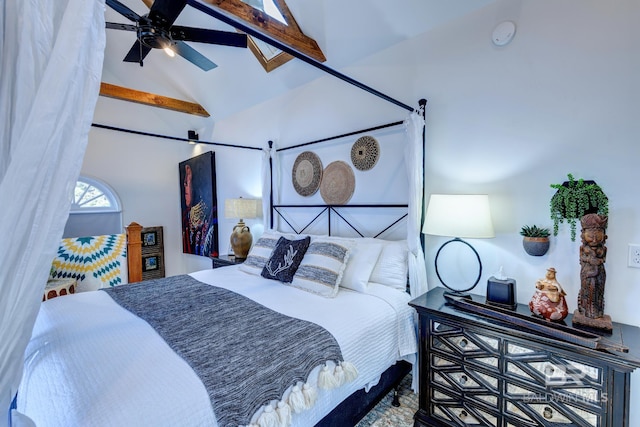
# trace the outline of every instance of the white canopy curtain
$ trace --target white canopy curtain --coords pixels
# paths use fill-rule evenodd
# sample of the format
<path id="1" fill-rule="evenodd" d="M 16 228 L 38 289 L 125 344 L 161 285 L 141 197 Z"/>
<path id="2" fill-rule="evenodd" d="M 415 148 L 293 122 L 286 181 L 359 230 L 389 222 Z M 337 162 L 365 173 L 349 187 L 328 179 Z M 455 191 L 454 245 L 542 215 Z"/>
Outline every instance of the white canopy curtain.
<path id="1" fill-rule="evenodd" d="M 424 175 L 423 154 L 424 149 L 422 135 L 424 121 L 419 112 L 413 112 L 404 122 L 407 138 L 407 142 L 404 153 L 409 185 L 409 202 L 407 226 L 407 239 L 409 250 L 409 273 L 411 296 L 414 298 L 428 291 L 425 258 L 420 241 L 421 223 L 423 208 L 422 202 L 424 195 L 423 179 Z"/>
<path id="2" fill-rule="evenodd" d="M 8 411 L 16 393 L 22 374 L 24 354 L 41 301 L 50 266 L 59 245 L 71 203 L 70 195 L 80 171 L 100 84 L 105 41 L 104 0 L 3 0 L 0 9 L 0 121 L 0 204 L 2 211 L 0 227 L 0 354 L 0 426 L 6 426 L 12 419 L 14 425 L 25 425 L 29 419 Z"/>
<path id="3" fill-rule="evenodd" d="M 423 210 L 422 202 L 424 195 L 423 179 L 424 175 L 423 153 L 424 149 L 422 134 L 425 123 L 421 115 L 423 106 L 420 111 L 413 111 L 404 123 L 407 140 L 404 154 L 409 186 L 409 197 L 407 225 L 407 241 L 409 250 L 408 263 L 411 296 L 415 298 L 428 290 L 425 258 L 420 241 L 421 221 Z M 417 393 L 419 386 L 418 382 L 419 376 L 417 360 L 409 360 L 412 364 L 412 390 Z"/>

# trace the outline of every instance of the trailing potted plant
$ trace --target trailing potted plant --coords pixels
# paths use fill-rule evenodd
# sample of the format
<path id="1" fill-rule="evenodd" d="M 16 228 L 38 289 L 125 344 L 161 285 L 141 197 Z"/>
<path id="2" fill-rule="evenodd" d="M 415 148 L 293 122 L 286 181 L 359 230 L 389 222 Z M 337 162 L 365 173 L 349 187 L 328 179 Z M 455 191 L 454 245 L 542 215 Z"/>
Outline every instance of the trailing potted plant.
<path id="1" fill-rule="evenodd" d="M 556 189 L 556 193 L 552 197 L 550 201 L 550 214 L 553 221 L 553 235 L 557 236 L 560 223 L 564 223 L 565 219 L 570 226 L 571 234 L 571 240 L 575 242 L 577 222 L 587 213 L 596 213 L 603 216 L 608 216 L 608 199 L 600 186 L 593 181 L 586 181 L 582 179 L 575 180 L 572 174 L 568 173 L 568 180 L 560 184 L 551 184 L 550 187 Z"/>
<path id="2" fill-rule="evenodd" d="M 524 225 L 519 233 L 523 236 L 523 247 L 527 254 L 534 256 L 542 256 L 548 251 L 550 244 L 549 238 L 550 232 L 549 228 L 542 228 L 535 225 L 532 226 Z"/>

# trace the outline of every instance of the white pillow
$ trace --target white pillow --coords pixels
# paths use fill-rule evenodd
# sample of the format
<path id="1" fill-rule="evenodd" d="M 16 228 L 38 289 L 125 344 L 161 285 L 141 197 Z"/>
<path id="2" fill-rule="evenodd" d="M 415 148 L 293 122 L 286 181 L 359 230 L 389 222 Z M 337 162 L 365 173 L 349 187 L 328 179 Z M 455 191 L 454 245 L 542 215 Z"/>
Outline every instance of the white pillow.
<path id="1" fill-rule="evenodd" d="M 280 237 L 285 237 L 291 240 L 298 235 L 293 235 L 279 232 L 274 230 L 266 230 L 258 240 L 253 245 L 246 259 L 239 267 L 239 269 L 245 272 L 256 275 L 260 275 L 266 263 L 269 259 Z M 306 236 L 299 236 L 296 238 L 303 238 Z"/>
<path id="2" fill-rule="evenodd" d="M 408 247 L 405 239 L 400 241 L 386 241 L 377 262 L 369 279 L 370 282 L 376 282 L 404 291 L 406 290 L 408 271 Z"/>
<path id="3" fill-rule="evenodd" d="M 383 243 L 372 243 L 368 241 L 355 240 L 355 246 L 350 250 L 349 259 L 346 266 L 340 286 L 346 288 L 360 292 L 367 293 L 367 286 L 371 275 L 382 251 L 383 247 Z"/>
<path id="4" fill-rule="evenodd" d="M 348 242 L 339 242 L 316 238 L 311 240 L 311 242 L 295 274 L 291 283 L 284 283 L 288 285 L 329 298 L 335 297 L 338 292 L 340 283 L 342 279 L 344 270 L 349 257 L 351 246 Z"/>

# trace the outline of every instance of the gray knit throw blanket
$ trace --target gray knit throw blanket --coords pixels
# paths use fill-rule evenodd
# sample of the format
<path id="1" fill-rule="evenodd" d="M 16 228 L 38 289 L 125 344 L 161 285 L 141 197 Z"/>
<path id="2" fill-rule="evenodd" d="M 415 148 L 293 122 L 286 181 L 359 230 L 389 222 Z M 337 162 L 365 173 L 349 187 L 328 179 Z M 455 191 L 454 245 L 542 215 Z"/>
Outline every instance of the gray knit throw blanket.
<path id="1" fill-rule="evenodd" d="M 202 283 L 187 275 L 182 275 L 104 289 L 118 304 L 149 323 L 177 354 L 189 364 L 203 382 L 210 397 L 214 413 L 221 427 L 248 425 L 253 414 L 263 406 L 274 400 L 281 400 L 284 392 L 299 381 L 305 382 L 312 369 L 330 360 L 338 362 L 343 360 L 341 350 L 335 338 L 327 331 L 316 324 L 283 315 L 234 292 Z"/>

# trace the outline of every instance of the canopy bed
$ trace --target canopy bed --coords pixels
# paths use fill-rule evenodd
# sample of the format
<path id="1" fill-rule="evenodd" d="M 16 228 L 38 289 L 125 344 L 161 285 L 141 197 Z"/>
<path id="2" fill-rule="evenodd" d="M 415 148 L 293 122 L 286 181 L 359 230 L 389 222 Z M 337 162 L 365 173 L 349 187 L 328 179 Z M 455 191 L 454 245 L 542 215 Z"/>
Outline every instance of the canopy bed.
<path id="1" fill-rule="evenodd" d="M 141 269 L 140 225 L 134 223 L 127 227 L 127 255 L 129 284 L 56 298 L 43 303 L 25 353 L 25 370 L 14 406 L 40 425 L 115 425 L 144 423 L 153 425 L 322 426 L 353 425 L 408 374 L 418 352 L 413 313 L 408 302 L 423 286 L 416 279 L 416 259 L 423 258 L 417 234 L 409 237 L 410 222 L 422 208 L 422 196 L 401 204 L 368 203 L 356 204 L 275 203 L 278 192 L 267 178 L 270 228 L 254 243 L 246 263 L 134 284 Z M 348 222 L 341 209 L 363 210 L 366 217 L 375 209 L 404 210 L 392 223 L 369 237 Z M 294 245 L 284 258 L 307 241 L 296 273 L 287 281 L 278 275 L 276 280 L 264 277 L 282 245 Z M 287 209 L 319 209 L 327 214 L 326 232 L 319 235 L 292 226 Z M 351 237 L 335 237 L 332 220 L 346 221 Z M 406 228 L 403 240 L 389 240 L 379 237 L 390 228 Z M 328 282 L 301 274 L 319 269 L 333 272 Z M 265 163 L 278 162 L 275 153 L 270 151 Z M 46 405 L 52 395 L 58 395 L 56 405 Z M 338 263 L 334 254 L 342 249 L 345 255 Z"/>
<path id="2" fill-rule="evenodd" d="M 28 313 L 18 319 L 23 326 L 6 329 L 1 335 L 11 339 L 7 354 L 1 358 L 3 372 L 14 372 L 2 379 L 2 405 L 13 399 L 8 423 L 28 422 L 28 416 L 39 425 L 265 425 L 351 425 L 367 412 L 379 398 L 406 374 L 417 353 L 413 315 L 405 282 L 409 276 L 411 296 L 426 290 L 423 258 L 419 237 L 422 210 L 423 142 L 408 156 L 414 163 L 409 169 L 410 198 L 406 215 L 407 237 L 402 244 L 377 238 L 323 236 L 272 230 L 268 262 L 281 243 L 307 241 L 307 252 L 300 258 L 301 272 L 327 267 L 323 249 L 345 253 L 332 275 L 340 279 L 321 286 L 330 293 L 322 296 L 309 277 L 293 277 L 290 286 L 248 271 L 250 263 L 133 284 L 141 265 L 129 265 L 129 284 L 54 298 L 40 304 L 42 290 L 39 286 L 64 224 L 64 190 L 77 177 L 99 86 L 100 54 L 85 58 L 87 73 L 63 65 L 83 62 L 52 58 L 63 76 L 87 75 L 82 102 L 65 102 L 81 113 L 81 120 L 42 121 L 43 125 L 33 136 L 23 124 L 11 121 L 14 147 L 24 147 L 23 140 L 42 141 L 42 160 L 54 165 L 35 183 L 41 191 L 31 199 L 50 204 L 47 209 L 28 209 L 37 213 L 16 232 L 30 238 L 28 243 L 14 247 L 22 253 L 39 255 L 27 263 L 21 257 L 5 258 L 29 273 L 25 275 L 12 268 L 3 274 L 3 284 L 15 282 L 3 307 Z M 71 3 L 60 6 L 95 23 L 84 29 L 105 28 L 100 4 L 92 7 Z M 295 56 L 410 112 L 414 109 L 333 70 Z M 200 322 L 240 325 L 221 340 L 215 333 L 204 337 L 198 333 L 211 328 Z M 13 160 L 2 164 L 2 187 L 26 178 L 7 167 Z M 38 77 L 35 89 L 24 92 L 37 100 L 36 89 L 48 83 L 52 87 L 80 87 Z M 13 97 L 2 113 L 26 116 Z M 423 119 L 409 118 L 407 133 L 423 131 Z M 7 74 L 3 81 L 22 87 L 34 81 Z M 126 256 L 134 264 L 140 249 L 132 238 Z M 104 35 L 92 32 L 85 38 L 103 44 Z M 265 197 L 270 208 L 280 209 L 278 198 Z M 259 250 L 269 238 L 267 231 L 254 246 Z M 237 336 L 240 347 L 220 347 Z M 209 363 L 215 351 L 224 363 Z M 272 162 L 277 150 L 264 150 Z M 275 343 L 280 352 L 262 350 Z M 54 166 L 63 162 L 69 166 L 64 172 Z M 348 273 L 350 264 L 364 267 Z M 84 40 L 71 35 L 65 42 Z M 397 274 L 395 280 L 385 283 L 391 273 Z M 273 356 L 263 365 L 258 364 L 267 355 Z M 61 109 L 65 117 L 79 116 Z M 331 212 L 340 205 L 328 203 Z M 290 50 L 272 40 L 282 51 Z M 405 259 L 398 265 L 398 251 Z M 43 240 L 33 239 L 41 231 Z M 11 27 L 7 35 L 20 29 Z M 44 15 L 57 15 L 46 9 Z M 259 341 L 264 347 L 250 345 Z"/>

